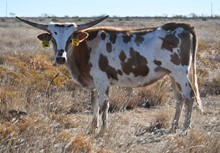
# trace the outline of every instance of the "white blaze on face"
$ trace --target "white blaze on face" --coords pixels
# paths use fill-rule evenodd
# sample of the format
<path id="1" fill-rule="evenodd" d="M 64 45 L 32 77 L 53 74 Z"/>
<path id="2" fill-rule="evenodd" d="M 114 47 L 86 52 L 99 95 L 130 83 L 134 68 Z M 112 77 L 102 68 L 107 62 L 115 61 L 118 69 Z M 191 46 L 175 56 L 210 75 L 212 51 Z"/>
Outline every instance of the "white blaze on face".
<path id="1" fill-rule="evenodd" d="M 66 49 L 68 44 L 67 44 L 69 39 L 73 33 L 74 32 L 76 31 L 77 27 L 77 25 L 73 23 L 58 24 L 56 23 L 50 23 L 48 26 L 48 30 L 50 31 L 53 38 L 55 42 L 55 59 L 62 57 L 66 59 L 66 54 L 67 50 Z"/>

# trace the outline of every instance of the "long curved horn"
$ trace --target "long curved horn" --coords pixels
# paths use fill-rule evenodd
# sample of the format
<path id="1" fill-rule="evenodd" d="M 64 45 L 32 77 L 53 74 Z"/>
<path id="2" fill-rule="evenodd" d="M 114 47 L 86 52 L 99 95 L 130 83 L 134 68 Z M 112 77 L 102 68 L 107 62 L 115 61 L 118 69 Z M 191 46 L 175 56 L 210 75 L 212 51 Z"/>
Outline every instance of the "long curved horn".
<path id="1" fill-rule="evenodd" d="M 49 25 L 36 23 L 23 19 L 16 16 L 17 19 L 21 20 L 21 21 L 26 23 L 32 26 L 42 30 L 50 32 L 49 31 L 47 28 L 48 26 Z"/>
<path id="2" fill-rule="evenodd" d="M 109 15 L 102 17 L 94 21 L 87 23 L 78 25 L 78 29 L 77 30 L 79 31 L 93 26 L 99 23 L 110 16 L 107 16 Z"/>

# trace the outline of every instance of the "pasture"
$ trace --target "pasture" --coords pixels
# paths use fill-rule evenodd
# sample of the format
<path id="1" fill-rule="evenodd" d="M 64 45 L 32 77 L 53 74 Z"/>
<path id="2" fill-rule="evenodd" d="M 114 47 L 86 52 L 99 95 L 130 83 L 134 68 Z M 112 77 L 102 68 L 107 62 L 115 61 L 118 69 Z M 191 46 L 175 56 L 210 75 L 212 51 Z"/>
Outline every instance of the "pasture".
<path id="1" fill-rule="evenodd" d="M 171 21 L 191 23 L 196 29 L 198 35 L 199 43 L 197 54 L 197 71 L 199 88 L 205 111 L 203 114 L 195 108 L 193 109 L 192 120 L 192 126 L 187 136 L 183 137 L 179 135 L 182 129 L 183 113 L 180 120 L 180 130 L 175 134 L 165 134 L 162 129 L 168 129 L 173 118 L 175 107 L 175 99 L 171 86 L 170 80 L 166 77 L 160 81 L 148 87 L 136 88 L 132 89 L 128 88 L 110 87 L 109 129 L 102 138 L 87 134 L 92 118 L 91 112 L 90 93 L 84 90 L 78 85 L 73 82 L 65 66 L 54 66 L 53 62 L 54 54 L 51 46 L 47 48 L 43 48 L 40 41 L 35 37 L 43 32 L 20 22 L 14 18 L 0 18 L 0 61 L 0 152 L 49 152 L 58 153 L 62 152 L 87 153 L 94 152 L 101 153 L 140 152 L 159 153 L 163 152 L 170 153 L 190 153 L 194 152 L 207 153 L 216 153 L 220 152 L 220 64 L 220 19 L 207 19 L 149 18 L 137 18 L 133 17 L 119 18 L 114 18 L 109 18 L 96 26 L 137 27 L 142 27 L 159 26 Z M 57 22 L 72 22 L 83 23 L 94 19 L 92 18 L 76 18 L 31 18 L 32 21 L 48 22 L 52 21 Z"/>

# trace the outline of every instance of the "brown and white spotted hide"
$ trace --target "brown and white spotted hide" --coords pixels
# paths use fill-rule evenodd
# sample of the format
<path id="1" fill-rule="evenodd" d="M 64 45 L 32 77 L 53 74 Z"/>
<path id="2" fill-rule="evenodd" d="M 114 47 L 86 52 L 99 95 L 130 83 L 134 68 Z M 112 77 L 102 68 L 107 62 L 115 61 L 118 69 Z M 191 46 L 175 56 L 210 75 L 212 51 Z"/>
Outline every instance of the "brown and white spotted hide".
<path id="1" fill-rule="evenodd" d="M 17 18 L 28 24 L 49 32 L 38 37 L 41 41 L 44 36 L 49 36 L 53 44 L 55 52 L 55 61 L 59 64 L 65 63 L 73 79 L 84 88 L 91 91 L 92 97 L 93 118 L 90 133 L 94 133 L 99 123 L 99 112 L 102 112 L 102 126 L 99 134 L 103 134 L 107 127 L 108 111 L 109 105 L 108 98 L 109 86 L 114 85 L 128 87 L 138 87 L 148 85 L 162 78 L 166 75 L 169 75 L 176 95 L 178 100 L 176 104 L 176 112 L 170 129 L 172 133 L 178 127 L 178 123 L 183 104 L 185 104 L 185 119 L 183 129 L 185 132 L 190 126 L 193 102 L 195 99 L 201 109 L 200 97 L 198 89 L 196 71 L 196 61 L 197 37 L 194 29 L 191 25 L 183 23 L 169 23 L 160 27 L 125 30 L 109 27 L 85 28 L 85 24 L 80 27 L 73 23 L 41 25 Z M 75 40 L 79 39 L 79 45 L 72 46 L 71 40 Z M 100 22 L 107 17 L 102 18 L 88 25 L 91 26 Z M 190 68 L 192 68 L 193 73 L 192 82 L 189 77 Z"/>
<path id="2" fill-rule="evenodd" d="M 197 37 L 193 27 L 187 24 L 170 23 L 158 28 L 125 31 L 112 28 L 96 28 L 85 30 L 89 35 L 87 39 L 77 47 L 73 47 L 73 51 L 68 54 L 67 65 L 73 77 L 75 75 L 77 70 L 78 77 L 74 77 L 83 87 L 91 89 L 95 88 L 94 94 L 97 94 L 96 98 L 93 98 L 98 100 L 93 102 L 94 116 L 91 131 L 93 133 L 98 124 L 99 111 L 101 111 L 103 124 L 101 131 L 101 134 L 107 128 L 108 94 L 109 86 L 114 85 L 128 87 L 138 87 L 148 85 L 162 78 L 166 75 L 170 76 L 174 90 L 179 101 L 177 103 L 175 116 L 170 130 L 173 131 L 178 127 L 178 122 L 183 104 L 184 102 L 186 115 L 185 114 L 184 131 L 185 131 L 189 128 L 190 124 L 193 102 L 195 98 L 200 107 L 201 107 L 196 75 L 195 64 L 195 57 L 197 46 Z M 189 73 L 191 66 L 193 70 L 193 82 L 190 81 L 189 77 Z"/>

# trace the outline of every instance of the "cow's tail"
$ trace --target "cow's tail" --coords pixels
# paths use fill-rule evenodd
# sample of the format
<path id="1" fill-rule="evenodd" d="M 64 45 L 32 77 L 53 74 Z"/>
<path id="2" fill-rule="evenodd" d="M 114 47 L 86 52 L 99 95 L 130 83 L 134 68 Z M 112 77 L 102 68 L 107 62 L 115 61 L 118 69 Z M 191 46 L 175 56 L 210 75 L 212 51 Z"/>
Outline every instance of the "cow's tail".
<path id="1" fill-rule="evenodd" d="M 198 42 L 196 33 L 194 27 L 192 27 L 190 31 L 193 36 L 193 41 L 192 56 L 192 69 L 193 73 L 192 80 L 193 91 L 194 89 L 196 103 L 198 107 L 201 111 L 201 112 L 205 111 L 203 109 L 202 102 L 200 96 L 198 85 L 197 79 L 196 68 L 196 54 L 198 46 Z"/>

